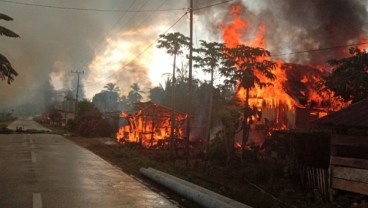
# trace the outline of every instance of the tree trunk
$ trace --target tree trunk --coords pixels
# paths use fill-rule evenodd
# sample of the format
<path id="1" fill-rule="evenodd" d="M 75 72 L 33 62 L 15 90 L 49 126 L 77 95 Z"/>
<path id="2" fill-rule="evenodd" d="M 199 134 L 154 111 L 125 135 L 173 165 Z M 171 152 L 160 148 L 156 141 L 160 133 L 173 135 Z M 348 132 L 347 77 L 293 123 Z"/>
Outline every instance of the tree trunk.
<path id="1" fill-rule="evenodd" d="M 175 107 L 176 109 L 175 100 L 176 95 L 175 92 L 176 78 L 175 78 L 176 60 L 176 55 L 174 55 L 173 70 L 172 79 L 172 83 L 171 102 L 171 109 L 172 107 L 171 116 L 171 127 L 170 134 L 169 147 L 170 157 L 171 159 L 174 157 L 175 141 L 174 128 L 175 130 Z"/>
<path id="2" fill-rule="evenodd" d="M 208 109 L 208 120 L 206 132 L 205 151 L 205 159 L 207 160 L 209 148 L 210 142 L 210 134 L 212 118 L 213 99 L 213 77 L 214 71 L 212 68 L 211 73 L 210 90 L 209 111 Z"/>
<path id="3" fill-rule="evenodd" d="M 250 128 L 249 119 L 250 112 L 249 114 L 249 88 L 246 88 L 245 106 L 244 111 L 243 109 L 243 114 L 244 120 L 242 124 L 242 131 L 243 129 L 242 137 L 241 154 L 241 163 L 243 163 L 245 150 L 246 144 L 248 140 Z"/>

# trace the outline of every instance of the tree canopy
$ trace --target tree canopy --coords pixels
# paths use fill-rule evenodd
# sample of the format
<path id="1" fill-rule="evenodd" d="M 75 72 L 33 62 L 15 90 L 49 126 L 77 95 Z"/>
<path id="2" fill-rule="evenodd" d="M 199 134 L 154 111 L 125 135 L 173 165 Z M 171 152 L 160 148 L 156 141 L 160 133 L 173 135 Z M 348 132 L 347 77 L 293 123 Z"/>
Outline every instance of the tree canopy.
<path id="1" fill-rule="evenodd" d="M 325 77 L 324 82 L 326 88 L 334 92 L 334 96 L 340 97 L 345 101 L 349 101 L 356 102 L 368 97 L 368 54 L 365 50 L 361 50 L 357 48 L 353 47 L 349 49 L 351 56 L 346 58 L 329 60 L 328 63 L 332 68 L 332 72 L 330 76 Z"/>
<path id="2" fill-rule="evenodd" d="M 105 90 L 102 91 L 112 92 L 116 92 L 118 93 L 120 91 L 119 86 L 118 86 L 114 83 L 107 83 L 104 87 Z"/>
<path id="3" fill-rule="evenodd" d="M 14 77 L 18 75 L 18 74 L 9 61 L 5 56 L 0 53 L 0 78 L 3 80 L 7 80 L 8 84 L 11 84 L 12 81 L 14 81 Z M 20 36 L 19 35 L 12 31 L 2 26 L 0 26 L 0 36 L 4 36 L 16 38 Z M 14 19 L 4 14 L 0 13 L 0 20 L 11 21 Z"/>

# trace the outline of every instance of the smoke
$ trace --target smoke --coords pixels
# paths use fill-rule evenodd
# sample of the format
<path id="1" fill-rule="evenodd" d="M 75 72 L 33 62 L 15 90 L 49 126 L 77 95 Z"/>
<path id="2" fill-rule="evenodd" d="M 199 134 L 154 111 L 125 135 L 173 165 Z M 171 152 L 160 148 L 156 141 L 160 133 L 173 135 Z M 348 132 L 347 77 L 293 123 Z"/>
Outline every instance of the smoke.
<path id="1" fill-rule="evenodd" d="M 75 93 L 77 83 L 75 74 L 70 71 L 85 71 L 81 76 L 82 90 L 79 94 L 90 99 L 96 93 L 100 92 L 105 84 L 112 82 L 117 83 L 123 94 L 129 91 L 131 83 L 138 83 L 145 92 L 154 85 L 161 75 L 172 70 L 171 59 L 162 49 L 157 49 L 155 45 L 149 46 L 184 14 L 188 5 L 188 1 L 143 0 L 117 1 L 62 1 L 54 2 L 40 0 L 39 4 L 64 7 L 134 10 L 163 10 L 159 12 L 98 12 L 57 9 L 0 2 L 1 11 L 14 18 L 11 22 L 0 21 L 0 24 L 18 33 L 22 38 L 16 39 L 0 37 L 2 47 L 0 52 L 8 58 L 19 74 L 10 86 L 0 81 L 0 90 L 1 106 L 34 105 L 38 108 L 48 105 L 40 102 L 50 102 L 44 95 L 55 90 L 70 90 Z M 254 38 L 260 24 L 265 24 L 265 47 L 274 55 L 355 43 L 365 39 L 367 31 L 367 1 L 326 0 L 296 1 L 291 0 L 233 1 L 229 3 L 217 4 L 222 1 L 195 0 L 194 5 L 195 10 L 194 33 L 194 46 L 198 46 L 199 40 L 214 41 L 222 41 L 220 25 L 230 20 L 231 3 L 242 3 L 244 7 L 241 17 L 249 22 L 249 26 L 243 35 L 245 41 Z M 346 49 L 333 49 L 320 52 L 297 54 L 278 57 L 288 62 L 299 63 L 324 63 L 331 58 L 338 58 L 346 54 Z M 189 19 L 185 17 L 168 32 L 179 32 L 189 35 Z M 163 11 L 173 9 L 184 8 L 172 11 Z M 212 4 L 218 5 L 206 7 Z"/>
<path id="2" fill-rule="evenodd" d="M 358 0 L 353 1 L 339 0 L 318 0 L 304 1 L 282 0 L 277 1 L 273 0 L 253 1 L 244 0 L 233 3 L 243 5 L 243 10 L 240 17 L 248 23 L 247 27 L 243 32 L 243 40 L 250 40 L 254 37 L 257 30 L 261 24 L 265 24 L 265 29 L 264 36 L 266 49 L 271 51 L 272 55 L 288 54 L 295 52 L 352 44 L 366 41 L 368 29 L 367 13 L 367 2 Z M 279 56 L 287 62 L 315 64 L 324 64 L 328 59 L 335 58 L 340 58 L 347 55 L 347 48 L 341 48 L 316 52 L 285 55 Z M 231 19 L 230 11 L 232 4 L 214 8 L 206 13 L 207 14 L 204 18 L 210 26 L 206 28 L 212 30 L 214 34 L 221 34 L 220 23 L 227 24 Z M 211 11 L 212 15 L 208 15 Z"/>
<path id="3" fill-rule="evenodd" d="M 142 89 L 151 86 L 147 66 L 136 60 L 127 59 L 121 60 L 121 65 L 131 62 L 127 67 L 118 72 L 106 70 L 106 67 L 98 69 L 90 64 L 95 62 L 96 58 L 104 54 L 109 46 L 109 41 L 124 38 L 133 46 L 138 41 L 142 44 L 148 45 L 157 38 L 160 33 L 167 29 L 182 12 L 141 12 L 137 13 L 129 12 L 104 12 L 82 11 L 63 9 L 56 9 L 34 6 L 29 6 L 0 2 L 0 7 L 5 11 L 1 11 L 14 18 L 12 22 L 1 21 L 0 24 L 18 33 L 22 38 L 16 39 L 0 37 L 2 47 L 0 52 L 7 57 L 19 74 L 10 86 L 4 82 L 0 82 L 0 88 L 1 108 L 12 108 L 17 105 L 30 109 L 30 105 L 42 108 L 49 104 L 41 103 L 50 101 L 44 96 L 50 96 L 47 92 L 58 90 L 72 90 L 75 94 L 77 84 L 76 75 L 70 71 L 85 71 L 81 76 L 81 87 L 79 93 L 81 99 L 84 93 L 90 100 L 95 93 L 102 90 L 106 83 L 116 81 L 123 92 L 130 88 L 131 82 L 138 82 L 142 84 Z M 133 10 L 140 10 L 165 9 L 186 7 L 186 2 L 176 3 L 169 1 L 150 1 L 146 0 L 134 1 L 106 1 L 93 0 L 89 1 L 66 1 L 60 2 L 40 1 L 39 4 L 64 7 L 110 9 Z M 140 46 L 139 50 L 132 48 L 126 49 L 134 51 L 136 55 L 142 52 L 144 46 Z M 156 29 L 156 33 L 140 30 L 142 28 Z M 121 34 L 132 32 L 130 37 Z M 137 31 L 142 31 L 142 34 L 133 33 Z M 105 79 L 96 79 L 100 77 L 105 77 Z"/>

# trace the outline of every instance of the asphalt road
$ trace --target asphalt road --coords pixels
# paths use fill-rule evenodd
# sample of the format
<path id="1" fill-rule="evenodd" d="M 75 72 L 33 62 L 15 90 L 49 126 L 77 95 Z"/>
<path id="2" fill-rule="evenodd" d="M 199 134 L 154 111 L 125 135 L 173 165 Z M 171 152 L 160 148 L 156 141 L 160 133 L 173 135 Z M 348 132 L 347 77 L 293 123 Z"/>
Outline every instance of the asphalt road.
<path id="1" fill-rule="evenodd" d="M 154 192 L 119 169 L 87 150 L 58 135 L 46 134 L 10 134 L 0 136 L 0 207 L 29 207 L 38 208 L 42 207 L 51 208 L 62 208 L 66 207 L 73 208 L 96 207 L 100 208 L 129 207 L 176 207 L 176 204 L 164 197 Z M 37 128 L 37 124 L 28 119 L 16 120 L 11 126 L 24 127 L 22 129 Z"/>

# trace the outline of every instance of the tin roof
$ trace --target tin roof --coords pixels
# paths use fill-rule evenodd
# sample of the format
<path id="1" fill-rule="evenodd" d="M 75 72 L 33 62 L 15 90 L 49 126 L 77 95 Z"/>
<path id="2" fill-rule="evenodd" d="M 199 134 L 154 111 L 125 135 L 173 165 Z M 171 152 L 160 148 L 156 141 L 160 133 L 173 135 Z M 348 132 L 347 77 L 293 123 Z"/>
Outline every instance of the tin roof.
<path id="1" fill-rule="evenodd" d="M 320 126 L 330 126 L 343 127 L 364 128 L 368 128 L 368 98 L 350 105 L 347 107 L 339 111 L 330 114 L 326 116 L 316 120 L 312 123 L 314 123 Z"/>

